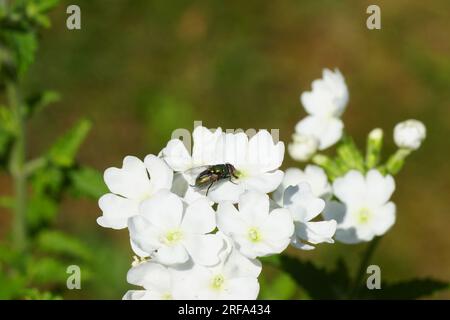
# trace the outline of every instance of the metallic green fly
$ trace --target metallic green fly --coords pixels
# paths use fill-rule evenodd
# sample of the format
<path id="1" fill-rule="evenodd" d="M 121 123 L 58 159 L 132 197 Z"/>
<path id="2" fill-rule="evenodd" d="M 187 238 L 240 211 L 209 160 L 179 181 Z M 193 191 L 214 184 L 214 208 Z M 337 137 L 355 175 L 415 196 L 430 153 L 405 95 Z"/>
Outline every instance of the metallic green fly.
<path id="1" fill-rule="evenodd" d="M 226 163 L 224 164 L 219 164 L 200 167 L 195 168 L 188 170 L 192 173 L 194 171 L 200 172 L 196 176 L 194 185 L 190 185 L 200 190 L 207 188 L 206 194 L 207 196 L 211 187 L 215 184 L 221 181 L 227 180 L 235 184 L 232 180 L 232 178 L 238 179 L 238 172 L 232 164 Z"/>

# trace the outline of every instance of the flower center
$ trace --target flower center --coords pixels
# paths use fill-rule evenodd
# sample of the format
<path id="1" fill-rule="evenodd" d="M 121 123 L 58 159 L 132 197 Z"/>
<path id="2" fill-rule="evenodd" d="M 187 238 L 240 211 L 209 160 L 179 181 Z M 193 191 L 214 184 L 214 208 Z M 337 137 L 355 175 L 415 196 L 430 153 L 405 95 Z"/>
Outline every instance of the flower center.
<path id="1" fill-rule="evenodd" d="M 261 239 L 261 235 L 258 229 L 254 227 L 253 227 L 248 230 L 248 237 L 251 242 L 259 242 Z"/>
<path id="2" fill-rule="evenodd" d="M 163 242 L 167 244 L 168 245 L 173 245 L 177 243 L 182 239 L 183 235 L 181 231 L 179 230 L 172 230 L 168 232 L 167 232 L 164 238 L 163 237 Z"/>
<path id="3" fill-rule="evenodd" d="M 173 300 L 173 298 L 171 294 L 172 293 L 165 293 L 161 296 L 161 300 Z"/>
<path id="4" fill-rule="evenodd" d="M 222 274 L 217 274 L 219 275 L 215 275 L 212 279 L 211 284 L 212 289 L 217 290 L 221 290 L 225 281 L 225 279 Z"/>
<path id="5" fill-rule="evenodd" d="M 372 214 L 370 210 L 368 208 L 362 207 L 364 208 L 359 209 L 357 213 L 357 220 L 359 224 L 367 224 L 370 219 Z"/>

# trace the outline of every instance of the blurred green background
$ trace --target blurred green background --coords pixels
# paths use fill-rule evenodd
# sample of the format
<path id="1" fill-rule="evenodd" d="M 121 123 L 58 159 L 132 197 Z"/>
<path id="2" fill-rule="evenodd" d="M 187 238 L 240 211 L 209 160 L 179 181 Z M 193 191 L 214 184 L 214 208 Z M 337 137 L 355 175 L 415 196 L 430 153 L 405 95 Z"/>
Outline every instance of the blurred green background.
<path id="1" fill-rule="evenodd" d="M 194 120 L 202 120 L 206 127 L 239 128 L 279 128 L 282 141 L 288 142 L 297 121 L 305 115 L 299 101 L 299 93 L 310 88 L 311 81 L 321 76 L 322 67 L 339 68 L 345 77 L 350 91 L 350 103 L 343 117 L 347 130 L 362 148 L 367 133 L 374 127 L 384 128 L 386 136 L 385 156 L 393 152 L 392 130 L 396 122 L 414 117 L 425 122 L 429 134 L 422 148 L 409 159 L 405 168 L 397 177 L 397 188 L 394 195 L 398 216 L 396 224 L 381 242 L 373 261 L 381 267 L 383 279 L 399 280 L 416 276 L 430 276 L 444 280 L 450 280 L 450 172 L 449 168 L 450 104 L 450 4 L 449 0 L 347 1 L 208 1 L 79 0 L 65 1 L 51 14 L 52 28 L 43 32 L 39 51 L 26 85 L 31 91 L 45 87 L 60 91 L 62 100 L 32 120 L 29 132 L 30 157 L 40 152 L 81 115 L 93 119 L 94 126 L 80 153 L 80 162 L 102 170 L 112 166 L 120 166 L 124 155 L 144 156 L 149 153 L 157 154 L 177 127 L 192 129 Z M 91 280 L 82 284 L 82 290 L 64 291 L 63 298 L 116 299 L 133 286 L 126 284 L 126 274 L 131 262 L 128 232 L 103 229 L 95 221 L 100 214 L 97 204 L 87 200 L 66 198 L 58 218 L 58 227 L 81 238 L 93 248 L 97 257 Z M 331 268 L 339 255 L 343 255 L 353 271 L 364 246 L 335 245 L 322 245 L 312 252 L 289 251 L 326 268 Z M 66 6 L 78 3 L 82 13 L 82 29 L 71 31 L 66 28 Z M 366 29 L 366 6 L 375 3 L 381 7 L 382 30 Z M 9 215 L 0 213 L 0 238 L 9 230 Z M 12 193 L 9 178 L 0 175 L 0 193 Z M 299 166 L 286 155 L 283 167 Z M 450 298 L 448 291 L 432 297 Z"/>

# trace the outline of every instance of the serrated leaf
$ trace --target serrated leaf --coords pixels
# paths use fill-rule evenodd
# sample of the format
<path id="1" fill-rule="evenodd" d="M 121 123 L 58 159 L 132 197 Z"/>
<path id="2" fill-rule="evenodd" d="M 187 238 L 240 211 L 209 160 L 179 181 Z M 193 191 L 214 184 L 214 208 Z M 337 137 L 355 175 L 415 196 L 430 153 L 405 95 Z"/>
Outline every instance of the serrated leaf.
<path id="1" fill-rule="evenodd" d="M 381 289 L 375 290 L 369 290 L 365 288 L 361 290 L 362 294 L 365 298 L 380 299 L 415 299 L 431 295 L 442 290 L 450 290 L 450 283 L 430 278 L 425 278 L 421 279 L 414 279 L 391 283 L 381 283 Z"/>
<path id="2" fill-rule="evenodd" d="M 319 267 L 308 261 L 305 262 L 295 258 L 283 255 L 279 259 L 279 268 L 290 275 L 295 282 L 306 291 L 309 296 L 313 299 L 340 299 L 344 297 L 348 290 L 349 278 L 348 269 L 342 260 L 338 262 L 337 269 L 330 271 Z"/>
<path id="3" fill-rule="evenodd" d="M 69 257 L 82 259 L 86 261 L 92 259 L 92 254 L 89 248 L 78 239 L 64 233 L 57 231 L 42 231 L 37 238 L 37 246 L 40 250 L 44 252 L 64 255 Z"/>
<path id="4" fill-rule="evenodd" d="M 108 192 L 108 190 L 103 180 L 103 176 L 98 170 L 91 168 L 86 167 L 82 167 L 76 169 L 69 172 L 69 178 L 71 185 L 72 189 L 76 195 L 89 197 L 93 199 L 97 199 L 104 194 Z"/>
<path id="5" fill-rule="evenodd" d="M 72 166 L 75 160 L 76 153 L 90 130 L 91 126 L 91 122 L 85 119 L 80 121 L 65 134 L 60 138 L 57 141 L 51 148 L 49 152 L 49 158 L 51 162 L 58 166 L 64 167 L 68 167 Z"/>

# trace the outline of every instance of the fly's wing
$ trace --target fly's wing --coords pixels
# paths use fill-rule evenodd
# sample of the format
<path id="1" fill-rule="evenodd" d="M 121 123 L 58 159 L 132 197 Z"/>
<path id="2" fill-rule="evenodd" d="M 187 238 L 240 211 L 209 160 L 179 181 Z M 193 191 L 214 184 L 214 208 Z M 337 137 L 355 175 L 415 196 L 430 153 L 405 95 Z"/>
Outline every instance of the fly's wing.
<path id="1" fill-rule="evenodd" d="M 204 165 L 206 166 L 200 166 L 192 168 L 187 170 L 182 173 L 185 178 L 190 185 L 193 186 L 195 185 L 196 178 L 203 172 L 209 168 L 210 166 L 208 165 Z"/>

